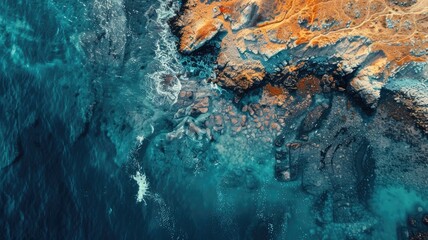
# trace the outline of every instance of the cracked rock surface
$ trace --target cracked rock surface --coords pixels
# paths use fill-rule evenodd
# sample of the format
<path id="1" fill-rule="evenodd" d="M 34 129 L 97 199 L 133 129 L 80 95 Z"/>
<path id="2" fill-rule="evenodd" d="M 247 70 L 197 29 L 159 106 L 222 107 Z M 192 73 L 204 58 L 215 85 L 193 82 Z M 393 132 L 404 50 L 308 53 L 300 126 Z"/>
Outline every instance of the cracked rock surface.
<path id="1" fill-rule="evenodd" d="M 206 1 L 190 0 L 185 2 L 182 12 L 175 22 L 179 30 L 180 39 L 179 48 L 182 53 L 190 53 L 200 48 L 209 40 L 218 41 L 220 50 L 217 60 L 216 76 L 212 80 L 220 85 L 242 92 L 266 82 L 272 82 L 278 85 L 289 86 L 299 77 L 311 75 L 320 79 L 324 76 L 343 79 L 345 88 L 349 91 L 357 94 L 367 106 L 374 108 L 380 96 L 380 92 L 389 79 L 401 71 L 402 67 L 411 62 L 426 62 L 428 43 L 428 4 L 426 0 L 410 1 L 371 0 L 357 1 L 352 0 L 342 1 L 308 1 L 250 0 L 236 0 Z"/>

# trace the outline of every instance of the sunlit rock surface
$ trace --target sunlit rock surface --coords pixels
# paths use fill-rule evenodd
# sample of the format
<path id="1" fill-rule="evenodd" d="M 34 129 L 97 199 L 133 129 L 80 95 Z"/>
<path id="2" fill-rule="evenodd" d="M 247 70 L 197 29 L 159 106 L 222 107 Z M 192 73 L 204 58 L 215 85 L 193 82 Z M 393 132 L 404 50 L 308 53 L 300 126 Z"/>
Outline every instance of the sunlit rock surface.
<path id="1" fill-rule="evenodd" d="M 389 78 L 399 72 L 401 67 L 411 62 L 425 62 L 427 58 L 428 38 L 428 0 L 412 1 L 351 1 L 299 1 L 257 0 L 206 1 L 190 0 L 185 3 L 183 12 L 175 23 L 180 30 L 179 50 L 184 53 L 190 53 L 200 48 L 216 35 L 220 50 L 217 60 L 216 75 L 212 81 L 240 92 L 266 82 L 272 82 L 278 85 L 292 85 L 297 77 L 312 75 L 318 78 L 325 76 L 343 79 L 345 88 L 349 91 L 357 93 L 364 103 L 371 107 L 375 107 L 382 88 Z"/>

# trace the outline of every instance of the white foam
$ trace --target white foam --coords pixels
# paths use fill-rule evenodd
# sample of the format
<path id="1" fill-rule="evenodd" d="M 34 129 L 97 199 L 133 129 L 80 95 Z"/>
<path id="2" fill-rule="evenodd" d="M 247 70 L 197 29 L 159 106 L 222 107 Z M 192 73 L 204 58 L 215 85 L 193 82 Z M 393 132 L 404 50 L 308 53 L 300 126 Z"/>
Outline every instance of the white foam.
<path id="1" fill-rule="evenodd" d="M 144 197 L 148 195 L 149 184 L 145 175 L 137 171 L 135 175 L 131 177 L 137 182 L 138 186 L 138 192 L 136 198 L 137 203 L 142 202 L 146 203 Z"/>
<path id="2" fill-rule="evenodd" d="M 171 31 L 168 21 L 173 17 L 174 17 L 179 9 L 179 5 L 178 1 L 167 0 L 165 1 L 160 1 L 160 6 L 155 10 L 152 8 L 147 11 L 145 15 L 147 19 L 147 23 L 146 27 L 149 33 L 155 34 L 156 43 L 155 56 L 154 58 L 156 66 L 156 70 L 146 76 L 151 84 L 152 84 L 155 91 L 151 93 L 153 99 L 163 101 L 172 104 L 176 102 L 182 86 L 179 78 L 183 78 L 184 69 L 179 60 L 179 55 L 176 46 L 176 40 Z M 156 19 L 151 19 L 150 16 L 154 11 L 156 14 Z M 158 31 L 153 31 L 154 28 Z"/>
<path id="3" fill-rule="evenodd" d="M 136 139 L 138 142 L 138 144 L 142 144 L 145 138 L 144 135 L 138 135 L 136 138 Z"/>

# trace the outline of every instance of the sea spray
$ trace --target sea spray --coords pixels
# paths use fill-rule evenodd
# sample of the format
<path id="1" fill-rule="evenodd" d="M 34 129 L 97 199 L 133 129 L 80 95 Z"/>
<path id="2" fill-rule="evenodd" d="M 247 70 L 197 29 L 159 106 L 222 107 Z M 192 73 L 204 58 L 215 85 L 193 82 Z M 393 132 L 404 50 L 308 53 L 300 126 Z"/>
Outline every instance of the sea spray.
<path id="1" fill-rule="evenodd" d="M 164 104 L 172 104 L 176 102 L 179 93 L 181 89 L 181 85 L 180 78 L 183 79 L 184 68 L 180 62 L 176 46 L 176 38 L 172 33 L 168 21 L 173 17 L 174 17 L 179 9 L 179 5 L 178 1 L 166 0 L 168 1 L 160 1 L 160 5 L 157 9 L 149 8 L 145 14 L 147 21 L 146 28 L 158 30 L 153 33 L 151 30 L 152 39 L 156 39 L 154 63 L 155 66 L 153 71 L 146 76 L 147 82 L 150 87 L 149 95 L 153 100 L 153 102 Z M 156 15 L 155 19 L 150 18 L 154 14 Z"/>
<path id="2" fill-rule="evenodd" d="M 138 191 L 136 196 L 136 200 L 138 202 L 136 203 L 143 202 L 146 204 L 145 198 L 148 194 L 149 184 L 145 175 L 146 174 L 143 174 L 139 171 L 137 171 L 135 175 L 134 175 L 131 177 L 135 180 L 138 185 Z"/>

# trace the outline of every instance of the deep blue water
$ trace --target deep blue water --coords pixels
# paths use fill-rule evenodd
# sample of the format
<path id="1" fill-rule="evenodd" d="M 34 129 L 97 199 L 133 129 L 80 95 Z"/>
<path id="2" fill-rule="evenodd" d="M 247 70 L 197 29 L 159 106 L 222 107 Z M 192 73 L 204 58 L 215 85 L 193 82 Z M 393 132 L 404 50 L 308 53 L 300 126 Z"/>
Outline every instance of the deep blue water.
<path id="1" fill-rule="evenodd" d="M 314 232 L 322 229 L 326 235 L 325 239 L 343 239 L 335 229 L 316 225 L 306 219 L 311 218 L 315 197 L 300 191 L 298 183 L 280 184 L 273 176 L 273 162 L 265 165 L 250 161 L 237 168 L 234 159 L 249 158 L 265 159 L 267 152 L 255 153 L 238 146 L 223 156 L 210 154 L 219 150 L 208 142 L 180 140 L 165 143 L 166 135 L 175 129 L 175 123 L 171 120 L 175 112 L 172 106 L 183 83 L 174 78 L 171 88 L 163 89 L 160 83 L 162 74 L 190 72 L 202 80 L 210 74 L 208 63 L 193 60 L 190 64 L 176 54 L 174 37 L 171 33 L 167 22 L 179 7 L 178 2 L 143 0 L 0 0 L 0 149 L 2 153 L 0 167 L 0 239 L 285 239 L 313 239 Z M 405 219 L 405 214 L 417 204 L 423 207 L 427 200 L 404 186 L 380 188 L 372 204 L 378 209 L 385 227 L 375 228 L 373 239 L 394 236 L 396 221 Z M 192 162 L 183 161 L 197 152 L 199 159 L 206 159 L 202 171 Z M 145 185 L 142 176 L 146 177 L 149 189 L 141 199 Z M 224 175 L 232 186 L 224 187 Z M 234 184 L 245 187 L 233 188 Z M 326 211 L 332 208 L 326 204 Z M 369 218 L 367 222 L 378 221 Z M 355 225 L 359 229 L 365 226 Z"/>
<path id="2" fill-rule="evenodd" d="M 138 239 L 148 232 L 146 222 L 147 209 L 136 203 L 135 197 L 138 186 L 130 176 L 136 169 L 129 169 L 123 164 L 134 147 L 135 139 L 130 134 L 130 128 L 125 121 L 125 113 L 141 109 L 144 95 L 137 71 L 151 62 L 153 58 L 153 42 L 146 36 L 144 12 L 155 2 L 139 1 L 43 1 L 5 1 L 0 2 L 0 51 L 1 61 L 0 88 L 2 156 L 1 185 L 0 201 L 2 206 L 0 216 L 1 239 Z M 131 141 L 122 140 L 127 136 Z M 149 110 L 143 109 L 142 114 Z"/>

